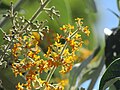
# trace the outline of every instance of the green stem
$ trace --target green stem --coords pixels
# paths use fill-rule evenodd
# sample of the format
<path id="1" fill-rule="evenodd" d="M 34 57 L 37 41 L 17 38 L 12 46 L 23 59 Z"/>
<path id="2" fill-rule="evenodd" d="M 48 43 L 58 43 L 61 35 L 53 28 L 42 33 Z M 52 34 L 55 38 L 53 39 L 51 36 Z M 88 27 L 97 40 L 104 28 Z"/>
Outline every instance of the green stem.
<path id="1" fill-rule="evenodd" d="M 42 11 L 47 5 L 50 1 L 51 0 L 47 0 L 40 6 L 42 7 L 39 7 L 32 17 L 31 16 L 30 22 L 32 22 L 39 16 Z M 22 30 L 24 30 L 29 26 L 28 22 L 23 28 Z"/>
<path id="2" fill-rule="evenodd" d="M 15 5 L 15 6 L 13 10 L 15 10 L 26 0 L 19 0 Z M 7 22 L 7 18 L 5 17 L 3 17 L 0 21 L 0 27 L 4 27 L 2 26 Z"/>
<path id="3" fill-rule="evenodd" d="M 46 79 L 46 82 L 50 83 L 49 82 L 52 76 L 56 69 L 56 67 L 54 65 L 53 67 L 49 73 Z M 68 42 L 66 41 L 64 46 L 61 52 L 60 53 L 60 57 L 61 57 L 65 49 L 67 48 Z M 78 28 L 76 31 L 75 30 L 71 36 L 68 37 L 72 39 L 75 35 L 81 28 L 82 27 Z"/>
<path id="4" fill-rule="evenodd" d="M 56 68 L 57 67 L 53 66 L 46 79 L 46 82 L 49 82 L 50 81 L 52 76 L 56 69 Z"/>
<path id="5" fill-rule="evenodd" d="M 46 6 L 50 1 L 51 0 L 47 0 L 41 5 L 42 6 L 38 8 L 38 9 L 32 17 L 31 16 L 30 22 L 34 21 L 39 15 Z M 1 61 L 2 61 L 2 57 L 3 59 L 7 50 L 11 45 L 13 38 L 8 44 L 4 51 L 5 52 L 1 55 L 0 60 Z M 26 29 L 29 25 L 30 24 L 26 24 L 25 27 L 24 26 L 22 30 Z"/>
<path id="6" fill-rule="evenodd" d="M 57 67 L 53 66 L 46 79 L 46 82 L 50 83 L 48 82 L 50 81 L 52 76 L 54 73 L 56 69 L 56 68 Z M 61 57 L 63 53 L 66 48 L 68 43 L 66 41 L 65 44 L 60 54 Z"/>
<path id="7" fill-rule="evenodd" d="M 4 57 L 6 52 L 9 47 L 11 46 L 12 40 L 8 43 L 8 44 L 1 56 L 0 59 L 0 61 L 3 61 L 2 57 L 3 59 Z"/>

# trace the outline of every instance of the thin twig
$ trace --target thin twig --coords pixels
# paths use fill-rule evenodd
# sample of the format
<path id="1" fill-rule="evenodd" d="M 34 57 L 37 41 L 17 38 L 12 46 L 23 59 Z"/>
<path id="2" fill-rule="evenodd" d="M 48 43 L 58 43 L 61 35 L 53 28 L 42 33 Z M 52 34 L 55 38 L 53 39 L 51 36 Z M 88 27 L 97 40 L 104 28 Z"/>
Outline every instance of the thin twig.
<path id="1" fill-rule="evenodd" d="M 38 8 L 38 9 L 35 13 L 31 18 L 30 20 L 31 22 L 36 19 L 45 7 L 49 2 L 51 0 L 46 0 L 43 5 L 42 4 L 40 8 Z M 0 60 L 1 62 L 3 57 L 4 58 L 6 52 L 9 47 L 10 47 L 13 40 L 13 38 L 8 44 L 4 51 L 5 52 L 1 55 Z M 29 26 L 29 24 L 26 24 L 24 28 L 21 30 L 23 30 Z"/>
<path id="2" fill-rule="evenodd" d="M 48 75 L 46 79 L 46 83 L 47 81 L 49 83 L 50 80 L 54 72 L 55 72 L 56 68 L 54 65 L 53 67 Z M 64 46 L 61 52 L 60 53 L 60 57 L 61 57 L 64 51 L 67 47 L 68 43 L 68 41 L 66 41 Z M 79 28 L 75 31 L 74 31 L 72 35 L 71 35 L 68 37 L 72 39 L 75 35 L 81 28 L 82 27 Z"/>
<path id="3" fill-rule="evenodd" d="M 26 0 L 19 0 L 15 5 L 13 9 L 15 11 L 20 5 L 21 7 L 21 4 Z M 8 18 L 4 17 L 0 20 L 0 27 L 4 27 L 2 26 L 6 23 L 7 19 Z"/>
<path id="4" fill-rule="evenodd" d="M 38 8 L 38 9 L 31 18 L 30 21 L 31 22 L 32 22 L 39 16 L 42 11 L 50 1 L 51 0 L 47 0 L 41 5 L 42 6 Z M 28 22 L 23 28 L 21 31 L 26 29 L 29 25 Z"/>
<path id="5" fill-rule="evenodd" d="M 56 69 L 56 68 L 57 67 L 53 66 L 46 79 L 46 82 L 49 82 L 52 76 Z"/>

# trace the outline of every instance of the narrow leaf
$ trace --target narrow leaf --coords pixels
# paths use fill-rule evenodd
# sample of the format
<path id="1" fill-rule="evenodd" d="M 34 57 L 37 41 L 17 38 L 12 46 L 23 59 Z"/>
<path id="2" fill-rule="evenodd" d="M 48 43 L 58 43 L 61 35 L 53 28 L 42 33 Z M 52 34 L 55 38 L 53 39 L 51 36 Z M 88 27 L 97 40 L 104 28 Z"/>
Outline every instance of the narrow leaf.
<path id="1" fill-rule="evenodd" d="M 80 74 L 84 67 L 86 67 L 90 62 L 98 53 L 100 50 L 100 46 L 98 46 L 95 51 L 94 51 L 92 55 L 91 55 L 85 60 L 77 67 L 74 68 L 74 66 L 71 72 L 70 73 L 70 87 L 74 86 L 76 84 L 77 78 Z"/>
<path id="2" fill-rule="evenodd" d="M 120 17 L 117 13 L 110 9 L 107 9 L 112 13 L 119 19 Z"/>
<path id="3" fill-rule="evenodd" d="M 120 58 L 117 59 L 114 61 L 108 67 L 107 70 L 105 72 L 102 78 L 101 77 L 100 86 L 99 86 L 99 90 L 104 90 L 105 88 L 107 88 L 108 85 L 110 85 L 111 83 L 114 83 L 116 80 L 114 80 L 115 78 L 120 77 L 120 69 L 119 68 L 120 67 Z M 110 81 L 109 84 L 108 81 Z M 111 80 L 111 81 L 110 80 Z M 107 84 L 106 84 L 107 83 Z M 106 84 L 106 85 L 105 84 Z"/>
<path id="4" fill-rule="evenodd" d="M 104 90 L 112 85 L 118 80 L 120 80 L 120 77 L 116 77 L 118 78 L 114 78 L 105 83 L 105 84 L 103 88 L 103 90 Z"/>
<path id="5" fill-rule="evenodd" d="M 118 11 L 119 10 L 120 12 L 120 0 L 117 0 Z"/>
<path id="6" fill-rule="evenodd" d="M 96 72 L 93 76 L 89 86 L 88 89 L 89 90 L 93 90 L 94 87 L 98 78 L 103 67 L 105 62 L 104 61 L 104 56 L 99 60 L 101 61 L 98 67 L 97 66 L 97 70 L 94 72 Z"/>

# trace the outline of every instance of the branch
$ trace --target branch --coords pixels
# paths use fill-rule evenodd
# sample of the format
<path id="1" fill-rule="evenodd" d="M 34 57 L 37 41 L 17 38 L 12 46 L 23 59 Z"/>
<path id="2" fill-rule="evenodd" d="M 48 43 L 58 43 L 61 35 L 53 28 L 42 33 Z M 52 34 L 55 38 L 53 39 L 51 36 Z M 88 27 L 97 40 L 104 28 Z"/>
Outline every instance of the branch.
<path id="1" fill-rule="evenodd" d="M 15 5 L 13 9 L 15 11 L 20 5 L 21 7 L 21 4 L 26 0 L 19 0 Z M 8 18 L 4 17 L 0 20 L 0 27 L 4 27 L 2 26 L 6 23 L 7 19 Z"/>

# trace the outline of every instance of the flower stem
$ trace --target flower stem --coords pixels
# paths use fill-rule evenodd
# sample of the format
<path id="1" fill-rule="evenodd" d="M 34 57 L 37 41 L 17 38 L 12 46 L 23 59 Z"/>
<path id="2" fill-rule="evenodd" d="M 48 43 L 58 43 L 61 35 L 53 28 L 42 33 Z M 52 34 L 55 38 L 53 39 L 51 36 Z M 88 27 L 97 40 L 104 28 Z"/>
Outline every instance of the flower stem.
<path id="1" fill-rule="evenodd" d="M 46 0 L 37 10 L 32 17 L 31 16 L 30 22 L 32 22 L 39 16 L 42 11 L 47 5 L 50 1 L 51 0 Z M 22 30 L 24 30 L 29 26 L 28 22 L 23 28 Z"/>
<path id="2" fill-rule="evenodd" d="M 42 6 L 38 8 L 38 9 L 31 18 L 30 21 L 31 22 L 32 22 L 39 16 L 42 11 L 50 1 L 51 0 L 47 0 L 41 5 Z M 6 52 L 9 47 L 10 47 L 13 40 L 13 37 L 10 42 L 8 44 L 0 58 L 0 60 L 1 62 L 3 57 L 4 58 Z M 30 24 L 26 24 L 21 31 L 26 29 L 29 25 Z"/>
<path id="3" fill-rule="evenodd" d="M 56 69 L 56 68 L 57 67 L 53 66 L 46 79 L 46 82 L 50 83 L 48 82 L 50 81 L 52 76 Z"/>
<path id="4" fill-rule="evenodd" d="M 46 83 L 47 81 L 49 83 L 50 80 L 56 69 L 56 68 L 57 67 L 53 66 L 46 79 Z M 61 52 L 60 53 L 60 57 L 61 57 L 65 49 L 67 48 L 68 42 L 66 41 L 64 46 Z M 73 32 L 73 34 L 69 36 L 71 39 L 75 36 L 75 34 L 82 28 L 78 28 L 77 30 Z"/>
<path id="5" fill-rule="evenodd" d="M 13 10 L 15 10 L 26 0 L 19 0 L 15 5 Z M 3 27 L 7 20 L 6 16 L 5 18 L 4 16 L 0 21 L 0 27 Z"/>

